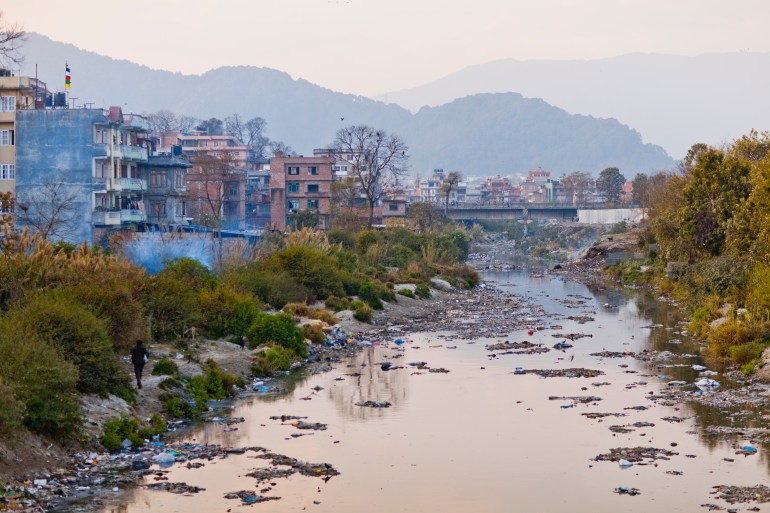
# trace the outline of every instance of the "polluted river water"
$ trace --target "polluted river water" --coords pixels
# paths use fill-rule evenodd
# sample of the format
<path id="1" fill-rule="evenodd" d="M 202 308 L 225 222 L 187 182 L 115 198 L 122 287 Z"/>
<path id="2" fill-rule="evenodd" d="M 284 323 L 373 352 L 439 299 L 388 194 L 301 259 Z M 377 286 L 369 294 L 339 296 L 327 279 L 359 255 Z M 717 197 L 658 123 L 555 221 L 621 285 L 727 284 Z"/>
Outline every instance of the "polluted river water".
<path id="1" fill-rule="evenodd" d="M 754 504 L 729 505 L 711 493 L 716 485 L 750 486 L 768 483 L 768 464 L 764 448 L 746 456 L 735 452 L 750 441 L 742 438 L 716 438 L 706 432 L 710 426 L 752 426 L 764 420 L 765 410 L 745 412 L 682 402 L 660 404 L 647 398 L 669 388 L 670 381 L 697 381 L 700 345 L 686 336 L 675 306 L 640 293 L 591 287 L 555 276 L 518 271 L 483 273 L 488 284 L 520 298 L 532 314 L 532 323 L 546 329 L 518 329 L 505 337 L 455 338 L 452 331 L 425 331 L 403 334 L 404 344 L 380 343 L 334 365 L 333 371 L 301 377 L 283 395 L 253 396 L 237 401 L 227 415 L 246 419 L 238 424 L 207 423 L 189 435 L 187 441 L 234 447 L 257 447 L 312 463 L 330 463 L 340 474 L 327 479 L 296 474 L 260 481 L 246 474 L 271 465 L 252 451 L 209 461 L 197 469 L 176 463 L 163 478 L 206 489 L 196 494 L 177 494 L 140 487 L 115 496 L 102 511 L 106 513 L 162 511 L 168 513 L 244 511 L 389 512 L 568 512 L 572 513 L 705 511 L 710 504 L 745 510 Z M 594 460 L 612 449 L 642 446 L 676 452 L 657 460 L 646 459 L 624 469 L 616 462 Z M 681 355 L 658 366 L 629 357 L 607 358 L 590 355 L 599 352 L 639 352 L 646 349 L 667 350 Z M 551 349 L 539 354 L 490 353 L 485 346 L 503 341 L 526 341 Z M 515 374 L 517 366 L 525 370 L 583 368 L 601 371 L 602 375 L 573 378 Z M 244 490 L 279 499 L 251 505 L 224 495 Z M 289 421 L 269 418 L 284 415 L 304 417 L 307 422 L 327 424 L 325 430 L 299 430 Z M 558 333 L 582 333 L 590 336 L 577 339 L 565 351 L 553 349 Z M 408 364 L 422 361 L 450 372 L 432 372 Z M 356 406 L 365 401 L 389 401 L 387 409 Z M 616 494 L 618 488 L 639 490 L 639 495 Z M 588 413 L 612 413 L 618 416 L 591 418 Z M 380 364 L 386 361 L 398 368 L 385 371 Z M 712 378 L 731 386 L 720 373 Z M 475 318 L 461 319 L 473 329 Z M 151 474 L 143 479 L 146 485 L 154 482 Z M 574 398 L 596 396 L 584 403 Z M 496 314 L 487 312 L 485 323 Z"/>

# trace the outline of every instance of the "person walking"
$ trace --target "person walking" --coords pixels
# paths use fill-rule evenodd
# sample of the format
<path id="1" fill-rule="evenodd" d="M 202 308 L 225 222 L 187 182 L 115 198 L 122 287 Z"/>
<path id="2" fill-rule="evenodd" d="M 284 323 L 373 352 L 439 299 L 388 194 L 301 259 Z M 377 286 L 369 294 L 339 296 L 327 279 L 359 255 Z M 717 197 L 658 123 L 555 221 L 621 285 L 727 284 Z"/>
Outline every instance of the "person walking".
<path id="1" fill-rule="evenodd" d="M 141 340 L 137 340 L 135 346 L 131 352 L 131 358 L 135 373 L 138 389 L 142 388 L 141 380 L 142 376 L 143 368 L 149 357 L 149 353 L 146 348 L 144 348 Z"/>

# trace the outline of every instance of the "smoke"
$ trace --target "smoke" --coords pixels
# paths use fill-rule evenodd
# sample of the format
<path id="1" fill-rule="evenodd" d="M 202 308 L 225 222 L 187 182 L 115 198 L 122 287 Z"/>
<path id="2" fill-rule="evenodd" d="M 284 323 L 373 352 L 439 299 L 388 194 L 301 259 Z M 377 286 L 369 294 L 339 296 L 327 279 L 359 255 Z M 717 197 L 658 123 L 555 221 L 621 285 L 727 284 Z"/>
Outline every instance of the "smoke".
<path id="1" fill-rule="evenodd" d="M 132 263 L 144 267 L 150 275 L 157 273 L 164 268 L 165 262 L 179 258 L 190 258 L 196 260 L 211 270 L 215 255 L 211 237 L 199 234 L 180 236 L 171 236 L 167 233 L 139 233 L 131 240 L 126 241 L 122 252 Z"/>

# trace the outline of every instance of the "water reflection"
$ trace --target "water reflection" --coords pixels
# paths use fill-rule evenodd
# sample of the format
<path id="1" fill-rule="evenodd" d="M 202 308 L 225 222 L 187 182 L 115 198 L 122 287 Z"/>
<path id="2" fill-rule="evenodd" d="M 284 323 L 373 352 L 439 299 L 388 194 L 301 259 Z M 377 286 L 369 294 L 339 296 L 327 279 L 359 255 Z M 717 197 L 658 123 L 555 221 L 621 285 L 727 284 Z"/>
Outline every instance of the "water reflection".
<path id="1" fill-rule="evenodd" d="M 273 397 L 252 397 L 238 403 L 230 414 L 247 419 L 235 432 L 224 432 L 222 425 L 210 424 L 190 435 L 197 441 L 235 446 L 257 445 L 307 461 L 332 463 L 342 474 L 326 483 L 303 475 L 277 481 L 271 493 L 283 499 L 254 507 L 262 511 L 312 510 L 321 513 L 459 511 L 505 512 L 509 511 L 600 512 L 697 511 L 703 502 L 712 502 L 711 487 L 717 484 L 752 485 L 767 478 L 766 451 L 752 457 L 735 456 L 733 447 L 708 431 L 711 426 L 762 426 L 767 413 L 759 409 L 716 408 L 694 403 L 665 406 L 646 399 L 650 392 L 659 393 L 673 379 L 691 382 L 699 375 L 691 366 L 700 361 L 701 344 L 683 333 L 677 308 L 645 293 L 584 285 L 526 271 L 483 274 L 503 289 L 518 294 L 523 310 L 547 327 L 559 325 L 558 332 L 580 332 L 592 335 L 575 341 L 573 350 L 535 355 L 502 355 L 491 360 L 483 347 L 497 339 L 455 340 L 441 332 L 413 334 L 402 353 L 393 346 L 369 348 L 335 366 L 332 372 L 316 375 L 296 371 L 283 380 L 284 393 Z M 244 454 L 208 464 L 200 469 L 174 468 L 168 478 L 208 488 L 192 498 L 140 489 L 127 495 L 120 504 L 103 511 L 132 513 L 150 511 L 223 511 L 239 504 L 223 500 L 224 493 L 257 487 L 254 480 L 242 476 L 265 462 Z M 614 464 L 590 460 L 613 447 L 638 446 L 669 448 L 676 442 L 679 457 L 623 472 Z M 569 366 L 594 368 L 606 373 L 598 379 L 539 378 L 512 374 L 516 366 L 556 369 Z M 592 357 L 589 353 L 601 351 L 641 351 L 647 348 L 670 351 L 681 356 L 662 364 Z M 294 427 L 268 418 L 286 414 L 305 416 L 311 421 L 328 424 L 328 429 L 294 439 Z M 529 336 L 524 332 L 509 333 L 507 339 L 554 345 L 556 329 L 542 329 Z M 549 397 L 588 395 L 599 395 L 601 402 L 564 408 L 566 400 L 549 401 Z M 419 360 L 451 371 L 448 375 L 417 372 L 406 363 Z M 656 424 L 622 434 L 609 431 L 609 426 L 638 422 Z M 632 499 L 612 494 L 614 486 L 635 486 L 643 494 Z M 581 414 L 594 412 L 622 413 L 627 416 L 594 421 Z M 367 400 L 391 402 L 391 408 L 373 409 L 354 405 Z M 379 365 L 386 360 L 405 368 L 383 372 Z M 679 423 L 664 422 L 663 417 L 699 417 Z M 594 318 L 589 323 L 567 318 L 582 316 Z M 684 472 L 674 479 L 666 471 Z M 644 405 L 645 411 L 624 409 Z M 736 434 L 733 443 L 746 441 Z"/>

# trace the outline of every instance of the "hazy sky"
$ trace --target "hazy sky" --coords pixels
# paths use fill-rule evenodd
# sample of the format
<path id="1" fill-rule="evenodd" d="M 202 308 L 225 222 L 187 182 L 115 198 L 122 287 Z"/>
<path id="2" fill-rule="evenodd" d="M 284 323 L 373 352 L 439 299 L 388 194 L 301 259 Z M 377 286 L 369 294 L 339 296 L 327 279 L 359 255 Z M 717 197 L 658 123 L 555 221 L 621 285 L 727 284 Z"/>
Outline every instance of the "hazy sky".
<path id="1" fill-rule="evenodd" d="M 737 51 L 770 51 L 770 0 L 382 0 L 67 0 L 3 0 L 0 4 L 7 20 L 20 22 L 24 28 L 110 57 L 127 59 L 150 67 L 197 74 L 224 65 L 252 65 L 278 69 L 334 90 L 369 95 L 416 86 L 470 65 L 503 58 L 528 59 L 563 59 L 608 57 L 633 52 L 691 55 Z"/>

